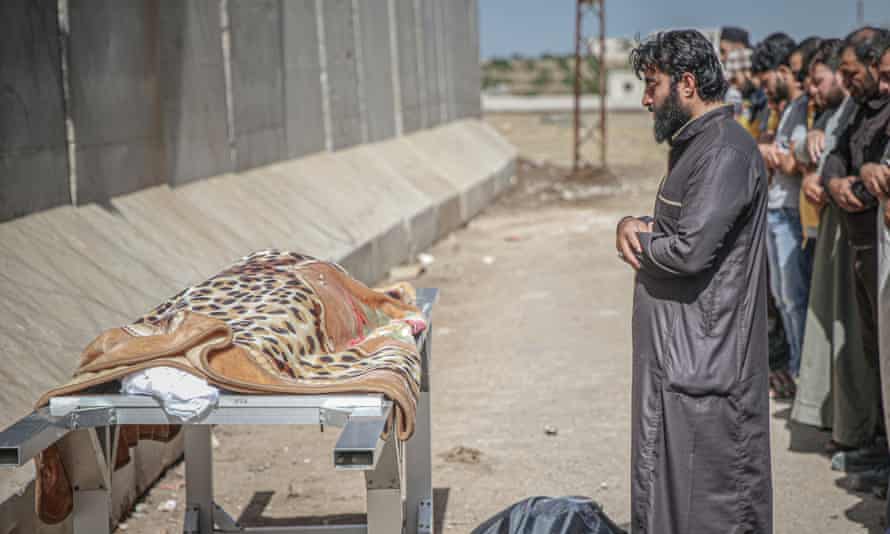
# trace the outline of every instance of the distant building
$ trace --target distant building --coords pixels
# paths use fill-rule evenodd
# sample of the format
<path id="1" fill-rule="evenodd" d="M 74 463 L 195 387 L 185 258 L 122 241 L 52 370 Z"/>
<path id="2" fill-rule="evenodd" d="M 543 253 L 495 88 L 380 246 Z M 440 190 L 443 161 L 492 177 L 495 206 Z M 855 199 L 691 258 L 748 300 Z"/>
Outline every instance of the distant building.
<path id="1" fill-rule="evenodd" d="M 644 89 L 644 84 L 631 69 L 625 67 L 620 69 L 609 69 L 607 77 L 607 106 L 611 109 L 629 109 L 638 108 L 642 109 L 640 105 Z"/>
<path id="2" fill-rule="evenodd" d="M 605 64 L 610 68 L 628 64 L 628 60 L 630 52 L 636 44 L 636 40 L 624 37 L 607 37 L 605 40 Z M 719 42 L 720 28 L 695 28 L 709 39 L 717 50 L 719 47 Z M 600 45 L 600 40 L 597 38 L 589 38 L 587 42 L 590 53 L 594 55 L 599 55 Z M 651 32 L 654 34 L 660 31 L 668 31 L 680 28 L 668 28 Z"/>
<path id="3" fill-rule="evenodd" d="M 605 40 L 605 62 L 608 68 L 627 65 L 630 52 L 634 45 L 634 41 L 630 39 L 622 37 L 607 37 Z M 596 38 L 591 38 L 587 40 L 589 52 L 597 57 L 600 52 L 600 41 Z"/>
<path id="4" fill-rule="evenodd" d="M 607 106 L 611 109 L 641 109 L 640 104 L 644 88 L 644 84 L 631 69 L 629 63 L 629 54 L 636 44 L 636 40 L 623 37 L 607 37 L 605 41 L 605 63 L 608 69 L 607 80 Z M 719 29 L 709 28 L 696 28 L 709 39 L 716 49 L 719 47 Z M 590 54 L 598 55 L 600 50 L 600 39 L 592 38 L 587 41 Z"/>

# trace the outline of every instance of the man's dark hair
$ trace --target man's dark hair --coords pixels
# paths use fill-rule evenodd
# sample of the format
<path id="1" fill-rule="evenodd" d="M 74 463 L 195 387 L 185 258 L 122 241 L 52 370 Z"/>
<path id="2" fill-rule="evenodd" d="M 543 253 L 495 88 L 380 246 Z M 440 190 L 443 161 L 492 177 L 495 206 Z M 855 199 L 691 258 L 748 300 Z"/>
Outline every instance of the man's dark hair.
<path id="1" fill-rule="evenodd" d="M 856 56 L 858 61 L 864 65 L 869 66 L 873 65 L 879 61 L 882 55 L 881 44 L 886 38 L 887 30 L 867 26 L 850 33 L 845 39 L 844 48 L 851 48 Z"/>
<path id="2" fill-rule="evenodd" d="M 837 72 L 840 66 L 842 53 L 844 46 L 844 41 L 841 39 L 828 39 L 821 42 L 820 44 L 806 63 L 808 70 L 812 69 L 813 65 L 819 63 L 823 64 L 833 72 Z"/>
<path id="3" fill-rule="evenodd" d="M 813 56 L 818 49 L 822 41 L 821 37 L 811 36 L 800 42 L 792 54 L 800 54 L 802 60 L 801 65 L 801 69 L 798 73 L 797 80 L 802 83 L 808 74 L 809 70 L 808 68 Z"/>
<path id="4" fill-rule="evenodd" d="M 750 48 L 749 32 L 739 27 L 729 26 L 721 28 L 720 40 L 730 41 L 729 42 L 741 44 L 746 48 Z"/>
<path id="5" fill-rule="evenodd" d="M 695 77 L 699 96 L 704 102 L 712 102 L 722 100 L 729 84 L 724 77 L 721 64 L 713 45 L 706 37 L 696 30 L 676 30 L 656 33 L 648 38 L 630 52 L 630 61 L 637 76 L 642 79 L 644 72 L 650 68 L 658 69 L 671 77 L 672 84 L 676 84 L 681 79 L 683 74 L 688 73 Z"/>
<path id="6" fill-rule="evenodd" d="M 790 66 L 790 57 L 797 47 L 797 45 L 793 39 L 785 33 L 778 32 L 769 35 L 762 41 L 755 46 L 752 56 L 752 73 L 757 74 L 777 69 L 780 65 Z"/>
<path id="7" fill-rule="evenodd" d="M 885 30 L 881 35 L 877 44 L 878 52 L 878 60 L 880 60 L 886 53 L 890 52 L 890 30 Z"/>

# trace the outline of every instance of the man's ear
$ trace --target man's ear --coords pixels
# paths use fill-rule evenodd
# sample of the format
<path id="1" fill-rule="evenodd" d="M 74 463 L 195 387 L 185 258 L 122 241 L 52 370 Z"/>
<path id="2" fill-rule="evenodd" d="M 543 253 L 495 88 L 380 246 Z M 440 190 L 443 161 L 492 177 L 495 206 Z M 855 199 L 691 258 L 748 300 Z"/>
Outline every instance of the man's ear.
<path id="1" fill-rule="evenodd" d="M 681 97 L 685 99 L 690 99 L 694 97 L 698 91 L 696 77 L 692 74 L 687 72 L 681 75 L 678 85 L 678 91 Z"/>

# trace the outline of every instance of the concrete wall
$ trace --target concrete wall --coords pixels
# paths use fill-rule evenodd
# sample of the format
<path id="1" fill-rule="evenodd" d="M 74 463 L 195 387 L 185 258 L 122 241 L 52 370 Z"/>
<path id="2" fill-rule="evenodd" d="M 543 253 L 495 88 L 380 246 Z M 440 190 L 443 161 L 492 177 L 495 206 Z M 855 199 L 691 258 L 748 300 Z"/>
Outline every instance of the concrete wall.
<path id="1" fill-rule="evenodd" d="M 415 0 L 390 0 L 393 6 L 395 25 L 394 29 L 397 46 L 398 76 L 402 133 L 409 133 L 422 128 L 421 74 L 419 60 L 422 51 L 420 47 L 418 14 L 415 8 Z"/>
<path id="2" fill-rule="evenodd" d="M 283 27 L 285 78 L 284 104 L 286 125 L 286 158 L 293 158 L 325 150 L 326 140 L 321 76 L 318 17 L 315 0 L 288 0 L 283 3 L 282 23 Z"/>
<path id="3" fill-rule="evenodd" d="M 419 10 L 420 37 L 423 50 L 422 59 L 422 124 L 425 129 L 438 125 L 441 121 L 440 78 L 440 65 L 438 53 L 438 41 L 436 25 L 438 21 L 438 12 L 436 0 L 416 0 Z"/>
<path id="4" fill-rule="evenodd" d="M 63 105 L 60 47 L 57 20 L 56 1 L 9 0 L 0 3 L 0 88 L 0 108 L 2 115 L 0 128 L 0 221 L 70 202 L 65 123 Z"/>
<path id="5" fill-rule="evenodd" d="M 4 409 L 0 414 L 0 429 L 28 413 L 41 392 L 68 379 L 82 347 L 103 330 L 125 324 L 184 287 L 203 280 L 250 251 L 272 247 L 301 251 L 343 264 L 354 276 L 369 284 L 381 279 L 391 266 L 430 246 L 434 241 L 467 222 L 506 188 L 514 171 L 516 151 L 479 120 L 464 120 L 374 144 L 364 144 L 332 154 L 327 152 L 170 188 L 164 184 L 110 200 L 112 210 L 93 204 L 80 207 L 64 206 L 29 215 L 0 225 L 0 252 L 4 259 L 4 276 L 0 278 L 0 320 L 6 326 L 0 340 L 0 379 Z M 180 452 L 180 442 L 167 445 L 145 442 L 133 451 L 134 462 L 114 475 L 114 508 L 118 516 Z M 46 530 L 35 523 L 30 482 L 34 473 L 30 465 L 19 469 L 0 471 L 0 532 L 65 532 L 66 526 Z"/>
<path id="6" fill-rule="evenodd" d="M 366 111 L 367 133 L 366 141 L 373 142 L 392 137 L 396 134 L 396 119 L 393 76 L 393 56 L 391 52 L 389 0 L 356 0 L 356 5 L 359 23 L 362 60 L 359 65 L 363 99 Z"/>
<path id="7" fill-rule="evenodd" d="M 322 16 L 324 27 L 324 50 L 326 78 L 327 83 L 325 87 L 327 99 L 331 140 L 331 148 L 337 150 L 361 143 L 366 137 L 367 125 L 364 121 L 364 104 L 360 98 L 359 77 L 357 54 L 362 52 L 357 48 L 356 33 L 360 28 L 353 5 L 353 0 L 319 0 L 322 10 Z"/>
<path id="8" fill-rule="evenodd" d="M 178 185 L 199 179 L 231 171 L 233 167 L 228 139 L 226 92 L 221 36 L 219 0 L 191 0 L 187 2 L 161 2 L 160 7 L 160 69 L 161 99 L 165 157 L 164 175 L 170 184 Z"/>
<path id="9" fill-rule="evenodd" d="M 240 171 L 285 159 L 285 120 L 283 94 L 284 85 L 282 39 L 282 9 L 280 0 L 255 0 L 228 3 L 231 39 L 232 83 L 236 169 Z"/>
<path id="10" fill-rule="evenodd" d="M 159 76 L 158 2 L 138 0 L 69 0 L 70 29 L 69 54 L 70 114 L 76 130 L 76 193 L 78 203 L 107 202 L 109 198 L 162 183 L 162 138 L 159 108 Z"/>
<path id="11" fill-rule="evenodd" d="M 478 109 L 478 51 L 473 0 L 397 0 L 4 0 L 0 7 L 0 124 L 0 254 L 4 259 L 0 288 L 0 377 L 0 429 L 29 412 L 40 393 L 68 379 L 82 347 L 103 330 L 127 323 L 185 286 L 204 279 L 245 254 L 263 248 L 289 248 L 341 263 L 355 276 L 369 284 L 380 279 L 391 266 L 414 255 L 471 218 L 506 187 L 515 165 L 515 150 L 478 120 L 453 120 L 474 115 L 468 94 L 475 91 Z M 51 528 L 37 524 L 33 511 L 33 467 L 0 471 L 0 532 L 70 533 L 70 522 Z M 114 513 L 118 517 L 181 451 L 180 442 L 165 445 L 143 442 L 133 452 L 134 462 L 114 474 Z M 474 72 L 476 86 L 455 79 L 463 72 Z"/>
<path id="12" fill-rule="evenodd" d="M 376 142 L 479 113 L 477 0 L 197 0 L 189 3 L 152 0 L 11 0 L 2 3 L 0 82 L 9 89 L 0 94 L 9 117 L 0 123 L 0 166 L 5 180 L 0 185 L 0 221 L 63 204 L 109 203 L 111 198 L 161 184 L 181 185 L 228 172 L 242 171 L 327 150 L 339 150 L 365 142 Z M 66 113 L 72 126 L 66 133 Z"/>
<path id="13" fill-rule="evenodd" d="M 478 0 L 459 0 L 454 4 L 453 17 L 455 30 L 452 36 L 454 40 L 454 46 L 452 51 L 455 86 L 455 118 L 477 117 L 481 116 L 481 108 L 480 97 L 481 71 L 478 66 L 479 58 L 479 37 L 476 29 L 478 22 Z"/>

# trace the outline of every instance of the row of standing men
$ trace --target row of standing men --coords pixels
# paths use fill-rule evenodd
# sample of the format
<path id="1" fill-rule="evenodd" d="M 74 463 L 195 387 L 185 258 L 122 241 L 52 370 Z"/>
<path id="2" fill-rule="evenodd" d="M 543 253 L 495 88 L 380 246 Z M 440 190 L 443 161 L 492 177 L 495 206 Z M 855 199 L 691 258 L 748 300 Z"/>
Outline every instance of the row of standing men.
<path id="1" fill-rule="evenodd" d="M 852 489 L 886 495 L 890 473 L 890 457 L 886 435 L 890 422 L 890 183 L 890 31 L 872 27 L 860 28 L 842 39 L 811 37 L 798 43 L 784 33 L 774 33 L 752 47 L 746 31 L 729 26 L 721 31 L 720 53 L 730 85 L 726 100 L 735 106 L 736 117 L 756 139 L 770 174 L 767 245 L 771 302 L 770 333 L 770 388 L 772 397 L 792 401 L 791 420 L 832 431 L 824 450 L 831 458 L 831 468 L 849 473 L 844 482 Z"/>

